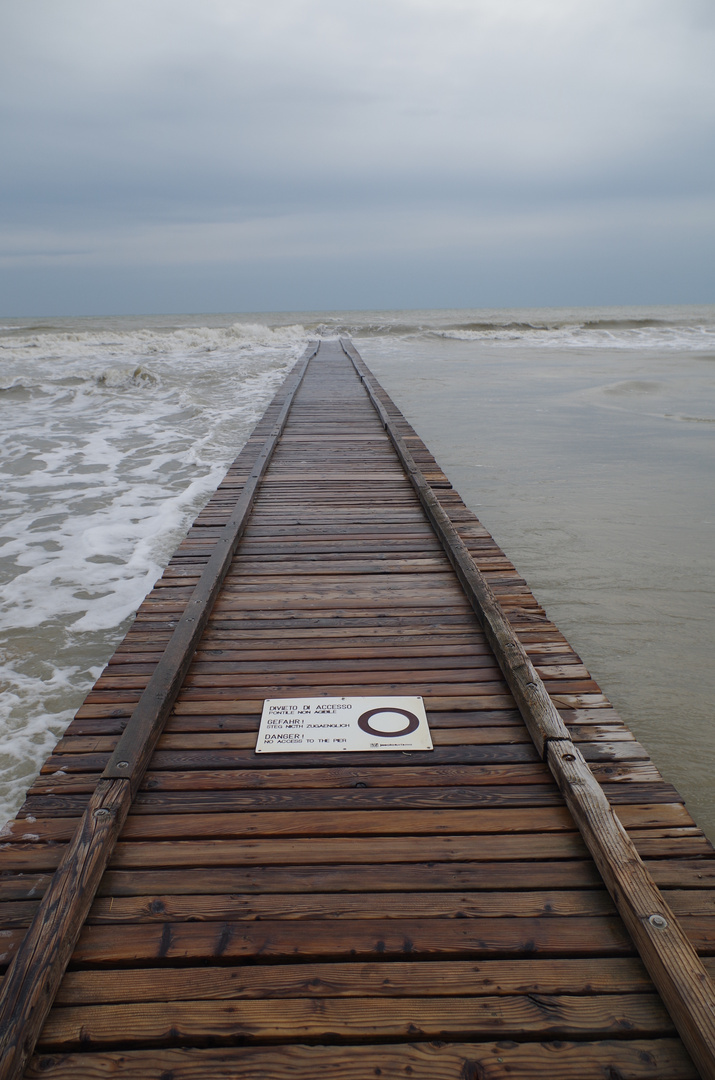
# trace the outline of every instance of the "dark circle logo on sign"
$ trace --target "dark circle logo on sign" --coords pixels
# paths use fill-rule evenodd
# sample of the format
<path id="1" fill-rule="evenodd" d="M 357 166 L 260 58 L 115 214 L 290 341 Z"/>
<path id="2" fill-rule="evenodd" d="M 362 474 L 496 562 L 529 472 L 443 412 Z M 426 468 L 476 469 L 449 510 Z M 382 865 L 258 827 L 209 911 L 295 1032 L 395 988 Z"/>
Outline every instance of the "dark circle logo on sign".
<path id="1" fill-rule="evenodd" d="M 399 738 L 411 734 L 419 727 L 419 719 L 415 714 L 407 710 L 383 706 L 365 712 L 358 718 L 358 726 L 362 731 L 374 736 L 385 738 Z"/>

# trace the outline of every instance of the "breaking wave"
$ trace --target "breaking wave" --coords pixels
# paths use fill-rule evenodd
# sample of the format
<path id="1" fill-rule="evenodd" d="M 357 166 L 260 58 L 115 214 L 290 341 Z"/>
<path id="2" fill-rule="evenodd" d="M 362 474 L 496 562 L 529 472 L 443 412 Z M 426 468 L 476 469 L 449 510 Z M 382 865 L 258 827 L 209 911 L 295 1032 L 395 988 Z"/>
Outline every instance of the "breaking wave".
<path id="1" fill-rule="evenodd" d="M 438 338 L 478 342 L 500 346 L 568 348 L 661 349 L 715 350 L 715 311 L 712 307 L 690 308 L 658 308 L 663 314 L 653 314 L 653 310 L 608 308 L 600 309 L 543 309 L 463 311 L 371 312 L 338 313 L 313 324 L 306 322 L 306 329 L 319 336 L 349 335 L 362 340 L 377 339 L 426 340 Z"/>

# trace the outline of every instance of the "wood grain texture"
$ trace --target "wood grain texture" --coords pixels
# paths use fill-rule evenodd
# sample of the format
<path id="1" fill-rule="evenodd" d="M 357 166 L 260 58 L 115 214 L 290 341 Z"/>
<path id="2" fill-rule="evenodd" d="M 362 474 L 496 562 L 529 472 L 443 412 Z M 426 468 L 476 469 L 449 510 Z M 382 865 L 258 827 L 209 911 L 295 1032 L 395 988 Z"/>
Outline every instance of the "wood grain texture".
<path id="1" fill-rule="evenodd" d="M 99 926 L 84 926 L 71 961 L 78 966 L 141 966 L 191 962 L 206 963 L 253 959 L 348 959 L 373 960 L 380 957 L 427 959 L 433 958 L 478 959 L 539 955 L 565 957 L 635 955 L 635 948 L 617 917 L 548 917 L 543 918 L 417 919 L 330 920 L 313 922 L 272 920 L 209 923 L 193 922 Z M 695 937 L 702 922 L 693 918 L 690 931 Z"/>
<path id="2" fill-rule="evenodd" d="M 418 1043 L 370 1047 L 348 1044 L 338 1047 L 296 1045 L 290 1046 L 213 1049 L 171 1049 L 35 1056 L 26 1073 L 27 1080 L 105 1080 L 109 1076 L 125 1080 L 205 1080 L 315 1080 L 318 1076 L 336 1080 L 364 1080 L 375 1077 L 408 1077 L 412 1080 L 570 1080 L 603 1080 L 611 1077 L 626 1080 L 698 1080 L 698 1075 L 678 1040 L 669 1039 L 604 1040 L 599 1042 L 516 1042 L 507 1040 L 485 1043 Z"/>
<path id="3" fill-rule="evenodd" d="M 393 963 L 329 963 L 193 968 L 189 980 L 184 968 L 131 969 L 131 979 L 125 970 L 66 972 L 56 999 L 56 1006 L 110 1004 L 155 1001 L 363 997 L 441 997 L 517 994 L 620 994 L 653 992 L 652 983 L 639 960 L 618 958 L 551 960 L 526 959 L 472 962 Z"/>
<path id="4" fill-rule="evenodd" d="M 414 998 L 387 999 L 379 998 L 324 999 L 318 1009 L 314 1000 L 282 999 L 279 1009 L 271 1002 L 250 1000 L 170 1002 L 58 1008 L 52 1012 L 42 1032 L 39 1049 L 68 1051 L 90 1044 L 94 1049 L 116 1046 L 119 1041 L 125 1049 L 148 1044 L 163 1046 L 231 1044 L 236 1041 L 297 1041 L 355 1042 L 405 1038 L 416 1039 L 512 1038 L 533 1035 L 555 1039 L 584 1036 L 607 1038 L 626 1033 L 631 1037 L 674 1035 L 673 1024 L 656 993 L 623 995 L 574 996 L 540 995 L 436 999 Z"/>

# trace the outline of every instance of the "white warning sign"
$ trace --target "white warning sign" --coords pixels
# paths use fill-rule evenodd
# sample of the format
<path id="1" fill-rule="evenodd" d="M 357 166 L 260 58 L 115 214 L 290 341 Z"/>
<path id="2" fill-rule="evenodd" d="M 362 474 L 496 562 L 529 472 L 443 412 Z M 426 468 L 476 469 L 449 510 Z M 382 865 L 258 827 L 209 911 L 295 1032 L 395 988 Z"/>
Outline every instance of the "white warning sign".
<path id="1" fill-rule="evenodd" d="M 267 699 L 264 703 L 256 748 L 257 753 L 411 750 L 433 750 L 432 743 L 422 697 L 322 697 L 318 698 Z"/>

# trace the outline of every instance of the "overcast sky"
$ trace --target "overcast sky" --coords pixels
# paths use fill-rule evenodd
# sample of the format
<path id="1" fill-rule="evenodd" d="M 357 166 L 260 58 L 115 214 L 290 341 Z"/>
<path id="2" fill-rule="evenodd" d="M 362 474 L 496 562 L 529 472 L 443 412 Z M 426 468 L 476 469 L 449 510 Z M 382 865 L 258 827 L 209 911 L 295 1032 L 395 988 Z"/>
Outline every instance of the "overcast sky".
<path id="1" fill-rule="evenodd" d="M 1 174 L 0 315 L 16 315 L 713 302 L 715 239 L 715 5 L 712 0 L 275 0 L 5 0 L 0 16 Z"/>

